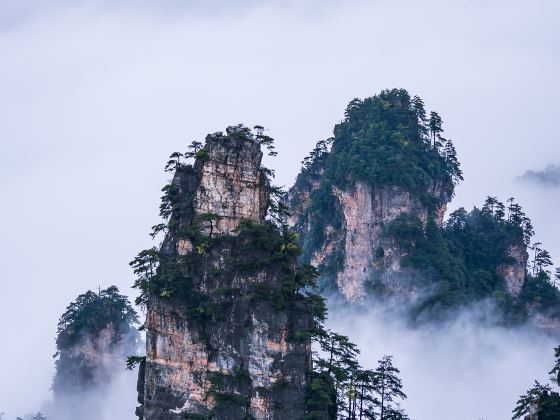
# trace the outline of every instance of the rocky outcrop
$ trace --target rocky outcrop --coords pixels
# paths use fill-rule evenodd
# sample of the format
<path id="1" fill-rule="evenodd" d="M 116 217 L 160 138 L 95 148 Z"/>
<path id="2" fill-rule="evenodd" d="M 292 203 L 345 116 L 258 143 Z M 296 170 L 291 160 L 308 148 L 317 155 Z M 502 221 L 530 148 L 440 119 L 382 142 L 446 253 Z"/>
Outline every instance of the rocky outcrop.
<path id="1" fill-rule="evenodd" d="M 335 199 L 335 212 L 339 212 L 338 218 L 342 218 L 340 227 L 335 227 L 330 223 L 324 224 L 320 243 L 314 247 L 309 262 L 322 268 L 334 258 L 340 259 L 333 275 L 338 289 L 347 300 L 360 301 L 366 296 L 368 287 L 381 288 L 384 292 L 395 296 L 410 297 L 414 295 L 415 289 L 411 281 L 411 273 L 400 265 L 404 254 L 386 231 L 390 224 L 401 215 L 409 215 L 417 218 L 425 225 L 429 217 L 433 217 L 436 223 L 441 225 L 447 202 L 447 196 L 434 187 L 434 194 L 440 198 L 439 205 L 436 210 L 431 212 L 410 192 L 401 187 L 393 186 L 376 187 L 362 182 L 356 182 L 352 188 L 347 189 L 331 186 L 332 195 Z M 310 187 L 311 191 L 299 184 L 290 191 L 290 203 L 296 203 L 298 207 L 292 207 L 292 216 L 289 221 L 300 233 L 304 242 L 311 227 L 311 222 L 315 216 L 310 210 L 310 197 L 318 185 L 308 183 L 305 187 Z M 330 216 L 331 221 L 337 217 Z"/>
<path id="2" fill-rule="evenodd" d="M 525 282 L 528 258 L 527 247 L 523 242 L 519 244 L 514 244 L 507 247 L 506 252 L 506 262 L 498 266 L 497 271 L 505 280 L 508 293 L 514 296 L 518 296 Z"/>
<path id="3" fill-rule="evenodd" d="M 303 417 L 305 410 L 304 400 L 311 363 L 310 341 L 306 332 L 312 329 L 312 311 L 304 301 L 285 287 L 286 281 L 296 275 L 296 260 L 286 251 L 285 242 L 276 228 L 265 221 L 268 199 L 268 182 L 260 166 L 262 155 L 259 145 L 250 136 L 228 131 L 228 135 L 216 134 L 209 136 L 193 167 L 187 166 L 178 168 L 173 181 L 172 213 L 169 222 L 169 230 L 162 246 L 159 273 L 147 302 L 146 339 L 146 361 L 139 379 L 139 418 L 147 420 L 174 420 L 190 418 L 243 419 L 294 419 Z M 175 273 L 172 283 L 161 280 L 170 270 Z"/>
<path id="4" fill-rule="evenodd" d="M 60 351 L 59 358 L 56 362 L 57 369 L 53 385 L 55 400 L 59 401 L 90 390 L 107 385 L 115 376 L 115 372 L 122 371 L 124 362 L 127 356 L 136 354 L 137 350 L 136 335 L 124 335 L 112 324 L 108 324 L 96 333 L 83 333 L 73 346 Z"/>
<path id="5" fill-rule="evenodd" d="M 105 388 L 122 373 L 127 356 L 136 355 L 139 349 L 139 334 L 136 328 L 137 316 L 126 296 L 120 294 L 117 287 L 112 286 L 97 292 L 89 291 L 80 295 L 69 304 L 59 321 L 56 342 L 57 352 L 55 356 L 56 373 L 52 385 L 55 407 L 60 413 L 56 413 L 56 418 L 64 418 L 62 412 L 72 418 L 70 407 L 73 402 L 82 400 L 87 394 L 102 393 Z"/>
<path id="6" fill-rule="evenodd" d="M 266 178 L 260 169 L 262 154 L 259 144 L 255 142 L 243 142 L 240 148 L 235 140 L 225 140 L 219 137 L 209 137 L 204 149 L 203 158 L 199 160 L 200 182 L 196 191 L 195 206 L 196 215 L 207 214 L 212 214 L 219 217 L 213 228 L 213 235 L 232 234 L 242 219 L 248 219 L 258 221 L 264 220 L 266 214 L 268 199 L 267 189 L 263 188 Z"/>

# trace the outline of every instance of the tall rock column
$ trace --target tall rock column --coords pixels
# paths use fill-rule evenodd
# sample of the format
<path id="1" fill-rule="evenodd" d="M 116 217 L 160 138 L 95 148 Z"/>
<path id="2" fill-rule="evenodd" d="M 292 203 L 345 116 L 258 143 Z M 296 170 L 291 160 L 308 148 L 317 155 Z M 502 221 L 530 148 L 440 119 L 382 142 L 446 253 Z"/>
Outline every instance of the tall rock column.
<path id="1" fill-rule="evenodd" d="M 415 270 L 403 263 L 410 252 L 398 244 L 400 238 L 394 234 L 395 227 L 407 224 L 415 231 L 426 231 L 431 224 L 441 225 L 447 204 L 453 195 L 455 185 L 462 177 L 453 143 L 439 135 L 442 131 L 437 113 L 429 113 L 436 120 L 429 123 L 422 100 L 401 89 L 392 89 L 362 100 L 354 99 L 348 104 L 342 121 L 333 128 L 333 137 L 320 141 L 304 160 L 302 169 L 289 193 L 289 204 L 292 216 L 288 221 L 300 235 L 303 251 L 301 262 L 315 264 L 321 273 L 320 285 L 341 294 L 344 299 L 353 302 L 363 301 L 368 294 L 406 301 L 414 299 L 418 294 L 418 290 L 426 285 Z"/>
<path id="2" fill-rule="evenodd" d="M 227 135 L 219 133 L 207 137 L 205 147 L 198 152 L 194 166 L 180 164 L 170 186 L 166 188 L 163 207 L 170 209 L 168 231 L 158 254 L 159 266 L 155 274 L 145 286 L 147 311 L 146 330 L 146 360 L 139 377 L 139 418 L 147 420 L 171 420 L 191 418 L 242 419 L 300 419 L 305 413 L 304 401 L 311 361 L 309 333 L 313 326 L 312 310 L 303 297 L 297 294 L 292 286 L 296 278 L 296 256 L 291 253 L 290 240 L 284 237 L 275 226 L 265 221 L 268 199 L 269 183 L 261 167 L 262 151 L 249 131 L 235 127 L 228 128 Z"/>

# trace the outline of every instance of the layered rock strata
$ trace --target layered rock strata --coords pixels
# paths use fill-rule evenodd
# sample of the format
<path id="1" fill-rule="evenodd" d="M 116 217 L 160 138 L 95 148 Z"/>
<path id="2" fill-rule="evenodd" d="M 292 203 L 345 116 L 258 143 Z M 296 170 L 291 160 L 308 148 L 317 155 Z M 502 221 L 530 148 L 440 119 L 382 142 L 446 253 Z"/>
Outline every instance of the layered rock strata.
<path id="1" fill-rule="evenodd" d="M 416 289 L 411 279 L 412 273 L 401 266 L 401 261 L 405 254 L 396 244 L 394 238 L 387 234 L 387 229 L 391 223 L 400 216 L 405 215 L 416 217 L 425 225 L 429 217 L 433 217 L 437 225 L 441 225 L 449 198 L 435 184 L 433 191 L 439 203 L 435 211 L 431 211 L 416 197 L 404 188 L 393 186 L 374 187 L 363 182 L 356 182 L 351 188 L 341 188 L 335 185 L 329 186 L 334 200 L 334 207 L 328 217 L 329 222 L 322 224 L 321 240 L 308 257 L 310 263 L 322 268 L 329 264 L 334 276 L 337 288 L 346 299 L 352 301 L 361 301 L 367 294 L 367 289 L 371 287 L 383 288 L 384 293 L 402 297 L 413 297 Z M 300 234 L 305 244 L 314 218 L 319 217 L 310 210 L 312 193 L 319 187 L 319 182 L 311 180 L 307 183 L 293 187 L 290 191 L 289 201 L 292 205 L 292 215 L 288 221 Z M 334 270 L 331 265 L 333 258 L 337 260 Z M 332 220 L 338 220 L 339 226 L 333 226 Z"/>
<path id="2" fill-rule="evenodd" d="M 161 249 L 160 276 L 173 269 L 176 276 L 168 288 L 152 293 L 147 301 L 146 340 L 146 361 L 139 377 L 139 418 L 147 420 L 175 420 L 189 418 L 242 419 L 297 419 L 305 414 L 304 399 L 311 362 L 310 341 L 304 333 L 312 328 L 312 310 L 294 294 L 286 294 L 284 282 L 296 274 L 296 261 L 282 250 L 282 239 L 278 231 L 265 221 L 268 199 L 268 182 L 260 166 L 262 157 L 259 144 L 250 138 L 229 133 L 208 136 L 205 147 L 199 152 L 194 166 L 179 166 L 172 182 L 173 198 L 168 230 Z"/>

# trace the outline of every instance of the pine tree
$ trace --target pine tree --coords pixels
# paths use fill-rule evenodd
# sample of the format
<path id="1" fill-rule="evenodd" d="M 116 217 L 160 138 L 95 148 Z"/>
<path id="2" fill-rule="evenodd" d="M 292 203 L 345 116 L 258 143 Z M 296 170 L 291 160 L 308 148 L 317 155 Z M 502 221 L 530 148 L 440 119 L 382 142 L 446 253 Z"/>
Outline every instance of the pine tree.
<path id="1" fill-rule="evenodd" d="M 197 153 L 203 148 L 203 144 L 202 143 L 197 141 L 193 141 L 187 148 L 187 152 L 185 152 L 184 157 L 187 158 L 191 158 L 196 157 Z"/>
<path id="2" fill-rule="evenodd" d="M 520 419 L 524 416 L 529 413 L 531 409 L 537 405 L 542 396 L 549 393 L 551 389 L 549 385 L 542 385 L 536 380 L 534 386 L 521 396 L 517 402 L 517 404 L 513 411 L 513 416 L 511 420 Z"/>
<path id="3" fill-rule="evenodd" d="M 433 147 L 436 148 L 436 140 L 441 136 L 439 135 L 443 132 L 442 125 L 442 120 L 438 113 L 433 111 L 431 113 L 430 111 L 430 116 L 428 124 L 433 143 Z"/>
<path id="4" fill-rule="evenodd" d="M 554 349 L 555 360 L 555 364 L 553 368 L 549 373 L 549 374 L 553 375 L 551 379 L 558 385 L 560 386 L 560 346 L 559 346 Z"/>
<path id="5" fill-rule="evenodd" d="M 379 410 L 380 420 L 387 420 L 389 414 L 394 415 L 396 401 L 399 399 L 406 399 L 406 396 L 402 390 L 402 382 L 398 375 L 400 372 L 392 363 L 392 356 L 385 355 L 382 359 L 378 361 L 378 366 L 373 373 L 373 380 L 375 391 L 379 398 Z"/>
<path id="6" fill-rule="evenodd" d="M 173 152 L 170 156 L 168 161 L 165 167 L 165 171 L 168 172 L 173 172 L 177 170 L 180 166 L 181 164 L 180 160 L 182 156 L 184 155 L 178 152 Z"/>

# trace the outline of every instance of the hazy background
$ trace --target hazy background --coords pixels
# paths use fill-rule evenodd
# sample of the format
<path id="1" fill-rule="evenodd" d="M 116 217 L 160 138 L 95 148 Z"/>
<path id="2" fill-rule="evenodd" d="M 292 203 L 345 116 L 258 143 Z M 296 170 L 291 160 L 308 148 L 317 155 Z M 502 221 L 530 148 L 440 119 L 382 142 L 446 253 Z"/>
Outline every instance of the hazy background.
<path id="1" fill-rule="evenodd" d="M 329 136 L 351 98 L 370 96 L 385 88 L 402 87 L 423 98 L 428 109 L 436 109 L 444 119 L 445 136 L 454 139 L 466 178 L 449 209 L 480 204 L 486 195 L 515 196 L 533 220 L 538 238 L 560 264 L 560 243 L 557 217 L 560 201 L 558 183 L 542 181 L 548 175 L 525 177 L 526 182 L 514 181 L 528 170 L 538 171 L 560 163 L 558 130 L 560 55 L 560 2 L 553 0 L 427 0 L 159 1 L 0 0 L 0 189 L 1 193 L 0 384 L 0 409 L 11 418 L 38 409 L 47 396 L 53 372 L 54 335 L 58 318 L 68 303 L 85 290 L 115 284 L 131 295 L 132 274 L 127 264 L 139 250 L 151 245 L 148 229 L 158 222 L 159 191 L 168 176 L 162 169 L 170 152 L 184 150 L 189 142 L 239 122 L 264 125 L 276 139 L 280 155 L 268 165 L 277 170 L 279 184 L 291 185 L 302 160 L 316 141 Z M 459 335 L 452 354 L 420 343 L 425 340 L 396 327 L 400 339 L 386 339 L 372 322 L 362 322 L 359 339 L 372 336 L 380 346 L 368 350 L 374 362 L 384 353 L 407 354 L 407 340 L 417 340 L 418 362 L 401 365 L 412 414 L 419 420 L 449 419 L 448 412 L 437 418 L 412 409 L 420 406 L 427 363 L 461 353 L 476 363 L 463 373 L 487 375 L 478 386 L 495 392 L 474 401 L 466 386 L 459 393 L 465 407 L 489 407 L 485 420 L 499 419 L 491 414 L 496 404 L 509 413 L 512 401 L 551 366 L 550 343 L 535 339 L 532 346 L 516 346 L 516 357 L 501 358 L 524 334 L 513 340 L 493 332 L 476 336 L 478 347 L 464 346 Z M 444 400 L 449 389 L 463 383 L 455 377 L 427 382 Z M 483 369 L 498 360 L 517 372 L 515 379 Z M 464 418 L 483 418 L 475 408 Z"/>

